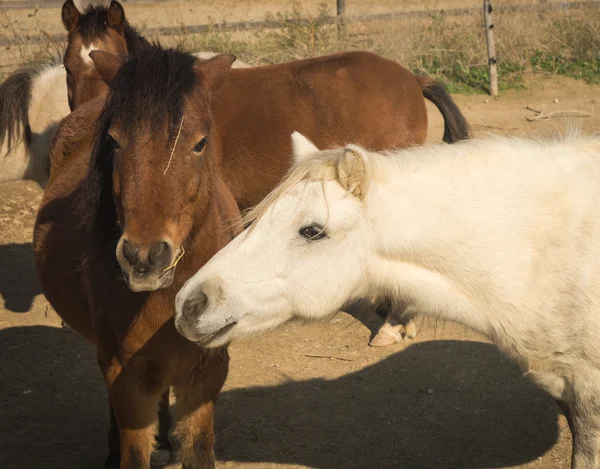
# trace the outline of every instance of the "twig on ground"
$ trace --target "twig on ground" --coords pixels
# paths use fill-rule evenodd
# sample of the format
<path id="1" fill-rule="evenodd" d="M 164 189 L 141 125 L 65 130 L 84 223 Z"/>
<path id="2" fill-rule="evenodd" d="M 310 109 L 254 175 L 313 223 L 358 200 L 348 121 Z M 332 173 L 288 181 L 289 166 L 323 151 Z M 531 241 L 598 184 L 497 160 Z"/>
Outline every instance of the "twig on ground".
<path id="1" fill-rule="evenodd" d="M 573 110 L 557 111 L 549 113 L 546 113 L 545 110 L 540 110 L 536 109 L 527 104 L 526 109 L 535 112 L 537 115 L 533 117 L 527 117 L 526 119 L 531 122 L 533 121 L 546 120 L 553 118 L 566 117 L 582 117 L 580 118 L 590 117 L 590 113 L 578 110 Z"/>
<path id="2" fill-rule="evenodd" d="M 354 361 L 354 360 L 337 357 L 332 356 L 318 355 L 305 354 L 301 354 L 300 356 L 312 358 L 320 358 L 338 360 L 343 361 L 347 361 L 349 362 Z"/>

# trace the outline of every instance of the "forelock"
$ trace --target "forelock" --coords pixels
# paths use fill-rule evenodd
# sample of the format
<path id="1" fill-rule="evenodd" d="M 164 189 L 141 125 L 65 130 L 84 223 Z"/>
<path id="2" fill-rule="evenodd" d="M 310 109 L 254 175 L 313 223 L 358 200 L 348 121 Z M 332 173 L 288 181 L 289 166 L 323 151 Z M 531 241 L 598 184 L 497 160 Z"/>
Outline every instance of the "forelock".
<path id="1" fill-rule="evenodd" d="M 282 197 L 303 181 L 319 182 L 320 181 L 324 182 L 335 178 L 335 168 L 337 163 L 343 154 L 343 149 L 335 149 L 322 151 L 292 167 L 282 182 L 257 205 L 243 215 L 243 224 L 251 229 L 259 219 L 263 217 L 270 207 Z"/>
<path id="2" fill-rule="evenodd" d="M 195 58 L 191 55 L 176 49 L 164 49 L 156 45 L 133 57 L 122 66 L 111 83 L 109 95 L 106 102 L 104 116 L 114 122 L 121 122 L 124 132 L 134 132 L 136 124 L 144 123 L 150 126 L 153 132 L 160 131 L 167 121 L 170 134 L 175 133 L 179 127 L 182 118 L 185 99 L 190 95 L 196 83 L 196 75 L 194 71 Z"/>
<path id="3" fill-rule="evenodd" d="M 107 8 L 103 6 L 93 5 L 89 5 L 79 19 L 78 26 L 78 32 L 82 35 L 85 42 L 91 42 L 97 38 L 105 35 L 107 31 Z"/>

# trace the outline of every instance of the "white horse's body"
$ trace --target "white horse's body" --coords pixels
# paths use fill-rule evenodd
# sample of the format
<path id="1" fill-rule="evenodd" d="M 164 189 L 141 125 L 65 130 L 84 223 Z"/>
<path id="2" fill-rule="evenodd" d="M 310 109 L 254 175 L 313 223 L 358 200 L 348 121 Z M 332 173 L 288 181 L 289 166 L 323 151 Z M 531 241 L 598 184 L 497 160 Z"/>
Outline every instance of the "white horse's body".
<path id="1" fill-rule="evenodd" d="M 176 325 L 183 335 L 206 346 L 218 345 L 234 338 L 270 329 L 294 317 L 315 319 L 328 317 L 350 301 L 363 297 L 389 297 L 417 312 L 462 323 L 488 336 L 521 366 L 525 373 L 564 405 L 574 437 L 573 469 L 600 469 L 600 138 L 576 138 L 547 142 L 500 138 L 418 148 L 387 154 L 370 153 L 356 146 L 317 153 L 310 143 L 296 135 L 295 150 L 301 160 L 286 181 L 256 209 L 253 224 L 212 259 L 182 287 L 177 299 Z"/>
<path id="2" fill-rule="evenodd" d="M 2 142 L 0 153 L 0 182 L 28 179 L 38 182 L 42 187 L 46 184 L 48 176 L 48 159 L 49 149 L 55 132 L 61 120 L 69 114 L 66 84 L 66 73 L 62 65 L 49 65 L 28 71 L 29 77 L 24 72 L 11 78 L 24 80 L 25 85 L 1 89 L 0 101 L 4 103 L 9 102 L 14 105 L 1 109 L 7 113 L 13 112 L 20 106 L 26 106 L 25 118 L 20 122 L 17 117 L 6 116 L 7 128 L 0 128 L 0 142 Z M 7 137 L 9 125 L 15 134 L 9 149 Z M 4 93 L 10 93 L 17 89 L 17 95 L 7 96 Z"/>

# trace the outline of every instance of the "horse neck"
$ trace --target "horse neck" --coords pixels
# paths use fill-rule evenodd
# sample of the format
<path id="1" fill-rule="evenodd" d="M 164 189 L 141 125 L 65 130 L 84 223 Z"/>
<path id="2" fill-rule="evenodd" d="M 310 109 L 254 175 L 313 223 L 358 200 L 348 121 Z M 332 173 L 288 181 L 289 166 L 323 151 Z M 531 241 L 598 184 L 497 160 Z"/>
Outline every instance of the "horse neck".
<path id="1" fill-rule="evenodd" d="M 139 34 L 137 30 L 127 23 L 124 29 L 124 36 L 128 53 L 131 55 L 134 55 L 138 53 L 143 49 L 147 47 L 151 47 L 151 45 L 146 38 Z"/>
<path id="2" fill-rule="evenodd" d="M 497 253 L 506 251 L 506 245 L 519 243 L 521 234 L 507 231 L 502 213 L 518 214 L 520 202 L 517 179 L 527 180 L 526 173 L 516 177 L 514 172 L 519 168 L 509 154 L 502 155 L 503 167 L 488 164 L 474 153 L 466 155 L 453 154 L 454 148 L 446 156 L 443 147 L 438 149 L 439 157 L 417 152 L 404 161 L 390 163 L 390 157 L 373 160 L 373 180 L 367 200 L 367 215 L 375 229 L 372 250 L 375 254 L 368 271 L 375 295 L 390 295 L 414 306 L 419 311 L 461 323 L 489 336 L 496 336 L 496 328 L 506 326 L 512 319 L 503 316 L 504 326 L 498 323 L 503 313 L 502 285 L 515 263 L 510 257 L 503 259 L 504 263 L 498 263 Z M 518 277 L 514 277 L 507 286 L 517 288 Z"/>
<path id="3" fill-rule="evenodd" d="M 216 170 L 211 167 L 206 185 L 210 193 L 205 201 L 197 201 L 194 216 L 194 223 L 184 247 L 186 252 L 182 259 L 181 266 L 177 271 L 175 283 L 182 285 L 189 278 L 215 254 L 222 248 L 237 234 L 236 227 L 241 226 L 239 219 L 240 215 L 232 195 Z"/>

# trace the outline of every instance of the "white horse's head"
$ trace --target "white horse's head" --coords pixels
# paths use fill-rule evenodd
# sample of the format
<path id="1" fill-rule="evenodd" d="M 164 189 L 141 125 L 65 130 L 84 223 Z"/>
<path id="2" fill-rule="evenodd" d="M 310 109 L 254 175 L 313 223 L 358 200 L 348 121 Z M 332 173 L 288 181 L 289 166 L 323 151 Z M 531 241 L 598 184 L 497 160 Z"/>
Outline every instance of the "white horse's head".
<path id="1" fill-rule="evenodd" d="M 219 346 L 233 339 L 274 328 L 292 318 L 319 319 L 335 313 L 349 300 L 363 296 L 370 248 L 370 226 L 365 217 L 365 209 L 371 178 L 371 169 L 367 151 L 353 144 L 341 149 L 320 152 L 308 139 L 296 132 L 292 137 L 296 163 L 286 180 L 249 214 L 250 227 L 217 254 L 185 284 L 177 295 L 175 323 L 180 334 L 204 346 Z"/>

